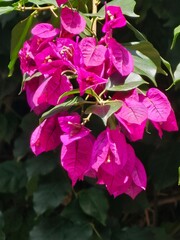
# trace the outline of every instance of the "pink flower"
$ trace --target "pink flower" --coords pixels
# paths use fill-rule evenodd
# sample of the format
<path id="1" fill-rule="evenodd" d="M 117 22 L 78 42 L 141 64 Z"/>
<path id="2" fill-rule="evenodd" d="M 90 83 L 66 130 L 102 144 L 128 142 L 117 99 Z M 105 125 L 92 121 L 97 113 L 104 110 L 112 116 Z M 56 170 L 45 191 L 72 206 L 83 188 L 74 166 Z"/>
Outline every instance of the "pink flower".
<path id="1" fill-rule="evenodd" d="M 62 3 L 63 4 L 66 3 L 68 0 L 56 0 L 56 1 L 59 7 Z"/>
<path id="2" fill-rule="evenodd" d="M 155 88 L 152 88 L 148 90 L 146 94 L 146 97 L 142 97 L 142 101 L 143 103 L 146 107 L 148 111 L 148 119 L 152 121 L 152 123 L 154 126 L 158 131 L 160 137 L 162 138 L 163 133 L 162 130 L 171 131 L 178 131 L 178 127 L 175 115 L 173 110 L 167 97 L 159 90 Z"/>
<path id="3" fill-rule="evenodd" d="M 86 70 L 82 68 L 78 68 L 77 71 L 77 75 L 78 73 L 77 79 L 79 86 L 80 91 L 80 95 L 83 95 L 86 89 L 92 88 L 94 89 L 99 85 L 107 83 L 107 79 L 102 78 L 95 74 L 96 73 L 86 71 Z"/>
<path id="4" fill-rule="evenodd" d="M 60 138 L 61 132 L 57 118 L 57 116 L 54 116 L 44 120 L 34 131 L 31 136 L 30 145 L 32 150 L 35 155 L 39 155 L 40 153 L 49 151 L 55 149 L 60 143 Z"/>
<path id="5" fill-rule="evenodd" d="M 133 198 L 137 195 L 140 191 L 145 190 L 147 180 L 145 171 L 143 166 L 140 162 L 135 155 L 133 148 L 128 144 L 126 142 L 124 135 L 120 132 L 118 128 L 114 130 L 110 130 L 108 128 L 100 134 L 94 144 L 92 155 L 92 167 L 96 172 L 99 184 L 105 184 L 106 188 L 107 188 L 108 192 L 116 197 L 121 194 L 125 193 L 129 195 Z"/>
<path id="6" fill-rule="evenodd" d="M 133 70 L 134 66 L 134 62 L 132 56 L 129 51 L 125 48 L 113 38 L 109 38 L 107 41 L 109 54 L 110 62 L 110 70 L 109 68 L 108 72 L 111 72 L 111 69 L 113 65 L 122 76 L 126 76 L 130 74 Z"/>
<path id="7" fill-rule="evenodd" d="M 136 90 L 132 91 L 131 90 L 131 94 L 126 96 L 126 97 L 119 94 L 115 94 L 113 98 L 114 99 L 118 99 L 123 101 L 123 105 L 122 106 L 115 114 L 115 116 L 118 120 L 123 126 L 125 130 L 126 135 L 130 140 L 135 141 L 143 138 L 144 130 L 146 125 L 146 121 L 148 118 L 148 113 L 147 109 L 142 102 L 139 101 L 139 97 Z"/>
<path id="8" fill-rule="evenodd" d="M 32 28 L 31 33 L 35 36 L 39 37 L 40 38 L 52 38 L 56 36 L 57 34 L 58 36 L 59 30 L 59 29 L 54 28 L 51 24 L 47 23 L 40 23 L 38 24 L 34 27 Z"/>
<path id="9" fill-rule="evenodd" d="M 92 67 L 101 65 L 105 60 L 105 56 L 107 49 L 106 47 L 100 44 L 101 45 L 97 45 L 96 40 L 95 38 L 91 37 L 87 37 L 82 39 L 79 45 L 80 48 L 84 59 L 84 63 L 86 66 L 87 67 Z"/>
<path id="10" fill-rule="evenodd" d="M 58 120 L 59 124 L 61 128 L 64 133 L 60 138 L 64 145 L 67 145 L 86 136 L 90 133 L 90 130 L 84 126 L 80 123 L 81 118 L 80 117 L 77 113 L 74 113 L 74 114 L 66 116 L 59 117 Z"/>
<path id="11" fill-rule="evenodd" d="M 68 173 L 68 175 L 72 181 L 72 185 L 74 186 L 77 180 L 83 180 L 84 176 L 88 173 L 91 168 L 91 154 L 93 146 L 94 140 L 94 138 L 91 133 L 87 133 L 89 134 L 86 136 L 82 136 L 82 138 L 77 139 L 72 142 L 68 143 L 67 145 L 63 144 L 61 151 L 61 163 L 64 168 Z"/>
<path id="12" fill-rule="evenodd" d="M 86 24 L 86 22 L 82 16 L 75 10 L 71 9 L 67 7 L 66 7 L 61 10 L 61 14 L 60 19 L 61 19 L 61 23 L 64 29 L 68 32 L 75 35 L 78 34 L 79 34 L 84 31 Z"/>
<path id="13" fill-rule="evenodd" d="M 122 13 L 121 8 L 118 6 L 107 6 L 106 4 L 105 9 L 105 24 L 103 26 L 102 31 L 105 33 L 111 30 L 112 29 L 116 28 L 120 28 L 126 25 L 126 20 L 123 14 Z"/>
<path id="14" fill-rule="evenodd" d="M 25 73 L 31 76 L 32 75 L 34 74 L 37 69 L 36 63 L 35 63 L 34 59 L 34 55 L 31 48 L 31 41 L 26 41 L 23 46 L 19 52 L 20 63 L 20 67 L 23 74 Z"/>
<path id="15" fill-rule="evenodd" d="M 61 74 L 61 70 L 59 69 L 57 69 L 55 73 L 50 77 L 47 79 L 38 87 L 33 96 L 33 101 L 36 107 L 37 106 L 38 106 L 45 103 L 51 105 L 57 105 L 57 103 L 62 103 L 62 102 L 66 100 L 67 97 L 64 97 L 58 102 L 59 97 L 65 92 L 68 91 L 72 90 L 72 85 L 66 76 L 62 75 Z"/>
<path id="16" fill-rule="evenodd" d="M 36 77 L 30 80 L 31 81 L 26 81 L 24 84 L 24 89 L 22 89 L 26 91 L 26 93 L 27 101 L 31 109 L 32 110 L 37 114 L 39 115 L 40 114 L 44 111 L 49 107 L 49 104 L 45 102 L 45 103 L 40 104 L 36 104 L 36 102 L 34 100 L 34 96 L 36 92 L 36 91 L 43 82 L 44 81 L 43 76 L 39 76 L 41 77 Z"/>

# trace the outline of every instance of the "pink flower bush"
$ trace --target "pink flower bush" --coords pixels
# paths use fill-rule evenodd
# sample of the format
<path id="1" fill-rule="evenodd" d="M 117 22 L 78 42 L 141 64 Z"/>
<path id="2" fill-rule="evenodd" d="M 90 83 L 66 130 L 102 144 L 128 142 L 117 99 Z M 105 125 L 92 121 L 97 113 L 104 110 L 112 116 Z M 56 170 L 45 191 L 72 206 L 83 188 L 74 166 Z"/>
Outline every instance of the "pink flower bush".
<path id="1" fill-rule="evenodd" d="M 60 160 L 63 167 L 67 172 L 74 186 L 78 180 L 83 180 L 85 176 L 95 178 L 97 183 L 105 186 L 110 194 L 116 197 L 124 193 L 134 199 L 141 191 L 146 189 L 147 181 L 146 173 L 143 165 L 136 155 L 131 145 L 127 143 L 126 138 L 131 142 L 143 139 L 146 126 L 150 121 L 162 139 L 163 131 L 177 131 L 178 128 L 174 112 L 167 97 L 158 88 L 150 88 L 145 93 L 135 87 L 125 91 L 119 91 L 114 94 L 108 91 L 107 85 L 111 82 L 112 77 L 117 75 L 117 82 L 122 85 L 123 80 L 134 71 L 134 61 L 130 52 L 113 37 L 113 29 L 126 26 L 126 20 L 119 6 L 105 6 L 105 22 L 102 28 L 104 35 L 100 40 L 92 36 L 80 38 L 86 27 L 86 21 L 77 11 L 64 5 L 67 1 L 56 0 L 61 9 L 59 29 L 48 23 L 37 24 L 31 31 L 32 37 L 24 43 L 23 48 L 19 51 L 20 66 L 25 78 L 23 89 L 26 93 L 28 103 L 31 109 L 37 114 L 41 114 L 48 110 L 43 116 L 43 120 L 32 134 L 30 142 L 31 149 L 35 155 L 61 147 Z M 99 115 L 105 126 L 96 139 L 92 130 L 85 126 L 93 114 Z"/>

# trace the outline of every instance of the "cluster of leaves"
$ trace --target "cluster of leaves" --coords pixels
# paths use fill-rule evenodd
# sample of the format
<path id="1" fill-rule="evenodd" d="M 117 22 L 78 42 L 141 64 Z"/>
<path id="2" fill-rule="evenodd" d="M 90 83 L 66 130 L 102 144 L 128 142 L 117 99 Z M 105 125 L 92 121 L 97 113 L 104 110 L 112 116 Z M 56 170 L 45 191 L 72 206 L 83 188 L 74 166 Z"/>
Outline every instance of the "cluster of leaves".
<path id="1" fill-rule="evenodd" d="M 29 140 L 31 132 L 38 125 L 38 120 L 28 109 L 23 95 L 17 96 L 21 82 L 21 78 L 16 67 L 13 78 L 6 79 L 7 71 L 4 65 L 1 70 L 1 89 L 0 93 L 1 101 L 0 129 L 1 149 L 0 180 L 0 207 L 1 211 L 0 218 L 0 239 L 30 239 L 34 240 L 49 239 L 93 239 L 118 239 L 128 240 L 141 239 L 166 240 L 179 239 L 179 205 L 174 205 L 178 199 L 177 178 L 177 169 L 179 165 L 179 142 L 178 135 L 174 136 L 167 134 L 161 142 L 151 129 L 151 135 L 146 134 L 143 142 L 134 144 L 137 154 L 143 161 L 148 172 L 149 180 L 147 192 L 143 192 L 133 202 L 128 196 L 122 196 L 114 200 L 100 187 L 96 187 L 91 179 L 87 179 L 86 183 L 78 183 L 73 191 L 65 172 L 61 169 L 56 151 L 36 157 L 32 156 L 29 147 Z M 146 79 L 150 84 L 159 81 L 157 73 L 166 71 L 171 79 L 174 78 L 167 63 L 162 64 L 160 56 L 147 39 L 129 24 L 128 25 L 141 40 L 134 48 L 133 43 L 128 45 L 129 50 L 132 45 L 133 51 L 138 47 L 146 57 L 138 65 L 143 68 L 136 70 L 144 77 L 146 68 L 152 75 L 147 74 Z M 34 22 L 35 18 L 28 17 L 25 21 L 21 22 L 14 28 L 12 38 L 13 43 L 10 68 L 12 72 L 19 49 L 27 36 L 32 25 L 30 19 Z M 122 1 L 112 1 L 121 6 L 124 13 L 131 17 L 135 17 L 134 9 L 135 1 L 127 1 L 124 5 Z M 11 14 L 1 16 L 1 31 L 10 21 L 13 26 L 13 21 L 24 18 L 21 13 Z M 9 6 L 10 1 L 1 1 L 4 7 L 9 7 L 8 11 L 13 10 L 20 4 L 25 4 L 20 1 L 13 6 Z M 1 49 L 1 55 L 7 64 L 8 53 L 6 49 Z M 36 4 L 55 4 L 50 1 L 30 1 Z M 168 96 L 174 95 L 178 96 L 178 92 L 171 92 Z M 95 117 L 96 124 L 102 125 L 99 120 Z M 172 205 L 164 205 L 165 201 L 172 203 Z M 156 64 L 149 66 L 150 61 Z M 175 110 L 179 105 L 174 103 Z M 169 193 L 173 196 L 167 199 Z M 95 128 L 98 134 L 100 129 Z M 151 56 L 146 54 L 151 51 Z M 74 5 L 77 1 L 71 1 Z M 98 16 L 102 16 L 100 10 Z M 166 76 L 161 75 L 160 79 Z M 85 1 L 88 5 L 90 1 Z M 6 32 L 6 37 L 10 37 Z"/>

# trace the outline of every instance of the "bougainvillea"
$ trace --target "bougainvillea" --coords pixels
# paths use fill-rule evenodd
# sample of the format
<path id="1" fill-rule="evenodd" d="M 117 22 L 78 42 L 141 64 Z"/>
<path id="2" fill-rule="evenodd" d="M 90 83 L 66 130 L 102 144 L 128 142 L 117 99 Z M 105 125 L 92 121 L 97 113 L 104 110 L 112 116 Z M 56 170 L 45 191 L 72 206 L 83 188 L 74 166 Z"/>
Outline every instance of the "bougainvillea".
<path id="1" fill-rule="evenodd" d="M 72 185 L 76 184 L 77 180 L 82 180 L 86 177 L 95 178 L 97 183 L 105 186 L 110 194 L 116 197 L 124 193 L 135 198 L 139 192 L 146 189 L 147 177 L 143 165 L 136 155 L 130 143 L 142 139 L 150 121 L 158 131 L 159 136 L 162 137 L 164 131 L 178 131 L 174 112 L 165 94 L 155 87 L 140 89 L 140 83 L 133 85 L 134 81 L 130 82 L 130 87 L 122 89 L 126 84 L 127 77 L 136 78 L 138 74 L 136 57 L 139 53 L 133 56 L 129 49 L 114 37 L 114 29 L 125 28 L 126 20 L 120 7 L 106 4 L 102 31 L 99 38 L 94 31 L 90 37 L 84 34 L 86 26 L 86 20 L 77 10 L 66 5 L 66 1 L 57 1 L 60 8 L 60 25 L 58 29 L 49 23 L 40 23 L 35 25 L 31 31 L 31 38 L 25 42 L 19 53 L 22 73 L 24 74 L 23 90 L 25 90 L 30 107 L 36 114 L 41 115 L 41 123 L 32 134 L 30 144 L 35 155 L 61 147 L 60 160 L 63 167 L 67 172 L 72 181 Z M 93 113 L 103 120 L 104 128 L 96 138 L 93 129 L 89 129 L 86 125 L 91 120 Z M 142 84 L 147 83 L 142 80 Z"/>

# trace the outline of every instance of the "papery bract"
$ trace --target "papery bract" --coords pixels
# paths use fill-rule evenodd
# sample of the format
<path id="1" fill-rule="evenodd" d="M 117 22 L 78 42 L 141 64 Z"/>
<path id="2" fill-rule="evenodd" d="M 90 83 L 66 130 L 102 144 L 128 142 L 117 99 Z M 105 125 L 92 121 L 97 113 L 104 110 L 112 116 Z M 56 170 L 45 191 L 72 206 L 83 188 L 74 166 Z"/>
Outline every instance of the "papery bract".
<path id="1" fill-rule="evenodd" d="M 125 166 L 122 169 L 122 166 L 117 164 L 113 161 L 106 162 L 101 165 L 97 173 L 98 181 L 106 185 L 108 192 L 113 195 L 116 197 L 121 194 L 126 192 L 128 188 L 130 185 L 130 177 L 134 168 L 135 164 L 135 161 L 136 157 L 133 148 L 128 144 L 126 144 L 127 152 L 128 152 L 127 159 Z"/>
<path id="2" fill-rule="evenodd" d="M 117 118 L 117 114 L 119 119 L 120 118 L 126 121 L 127 123 L 132 124 L 134 123 L 135 124 L 141 125 L 146 119 L 147 121 L 148 116 L 146 107 L 140 102 L 130 99 L 126 99 L 126 100 L 123 104 L 119 111 L 115 114 Z"/>
<path id="3" fill-rule="evenodd" d="M 24 88 L 22 89 L 26 91 L 26 93 L 27 101 L 32 111 L 33 110 L 36 114 L 40 114 L 44 111 L 49 107 L 49 105 L 48 103 L 44 103 L 39 105 L 37 105 L 33 98 L 34 98 L 35 93 L 38 88 L 43 82 L 44 80 L 42 76 L 38 77 L 36 77 L 32 79 L 31 80 L 24 83 Z"/>
<path id="4" fill-rule="evenodd" d="M 126 147 L 126 142 L 124 136 L 119 130 L 118 128 L 115 130 L 110 130 L 108 127 L 107 129 L 100 133 L 100 134 L 94 144 L 92 156 L 92 168 L 97 171 L 102 164 L 106 162 L 112 161 L 123 167 L 126 161 L 127 154 Z"/>
<path id="5" fill-rule="evenodd" d="M 33 132 L 31 136 L 30 144 L 31 148 L 35 155 L 39 155 L 40 153 L 49 151 L 55 149 L 60 143 L 60 136 L 62 132 L 61 132 L 58 121 L 57 120 L 57 116 L 54 116 L 44 120 Z"/>
<path id="6" fill-rule="evenodd" d="M 118 6 L 107 6 L 106 4 L 105 9 L 105 24 L 103 26 L 102 31 L 105 33 L 111 30 L 112 29 L 116 28 L 120 28 L 126 25 L 126 20 L 123 14 L 122 13 L 121 8 Z"/>
<path id="7" fill-rule="evenodd" d="M 146 96 L 143 101 L 143 103 L 146 107 L 148 110 L 148 119 L 149 119 L 156 122 L 166 121 L 171 111 L 171 106 L 166 96 L 159 90 L 155 88 L 151 88 L 147 91 Z"/>
<path id="8" fill-rule="evenodd" d="M 76 10 L 71 9 L 67 7 L 66 7 L 61 10 L 61 14 L 60 19 L 61 19 L 61 23 L 64 29 L 68 32 L 77 35 L 75 34 L 79 34 L 84 31 L 86 25 L 86 21 L 84 19 Z"/>
<path id="9" fill-rule="evenodd" d="M 101 45 L 97 45 L 96 40 L 95 38 L 91 37 L 87 37 L 82 39 L 79 45 L 80 49 L 81 49 L 84 60 L 85 65 L 88 67 L 97 66 L 101 65 L 104 61 L 105 59 L 105 55 L 107 50 L 105 46 Z"/>
<path id="10" fill-rule="evenodd" d="M 60 7 L 60 5 L 65 3 L 69 0 L 56 0 L 57 3 Z"/>
<path id="11" fill-rule="evenodd" d="M 154 126 L 158 131 L 160 138 L 162 138 L 163 132 L 162 130 L 168 131 L 169 132 L 174 131 L 178 131 L 178 127 L 175 115 L 173 109 L 171 109 L 171 111 L 166 121 L 164 122 L 156 122 L 152 121 L 152 122 Z"/>
<path id="12" fill-rule="evenodd" d="M 64 168 L 68 173 L 68 175 L 72 181 L 72 185 L 74 186 L 77 180 L 83 180 L 83 179 L 86 174 L 90 169 L 91 165 L 90 166 L 91 158 L 91 154 L 94 141 L 94 137 L 90 134 L 88 134 L 88 135 L 70 143 L 71 144 L 65 145 L 63 144 L 61 151 L 61 163 Z"/>
<path id="13" fill-rule="evenodd" d="M 77 79 L 79 86 L 80 91 L 80 95 L 83 95 L 84 94 L 86 89 L 93 88 L 93 89 L 97 87 L 97 86 L 101 84 L 105 84 L 107 81 L 107 79 L 102 78 L 95 74 L 96 73 L 86 71 L 86 70 L 82 68 L 78 68 L 77 71 L 77 75 L 78 73 Z"/>
<path id="14" fill-rule="evenodd" d="M 118 114 L 115 114 L 116 117 L 121 125 L 122 129 L 122 131 L 126 136 L 129 140 L 134 141 L 140 140 L 143 139 L 144 132 L 146 125 L 146 120 L 140 124 L 133 124 L 135 123 L 129 124 L 130 123 L 124 120 L 125 119 L 120 118 Z"/>
<path id="15" fill-rule="evenodd" d="M 144 130 L 146 125 L 146 121 L 148 118 L 148 114 L 147 109 L 142 102 L 139 101 L 139 97 L 137 92 L 138 91 L 134 90 L 127 94 L 120 93 L 116 93 L 113 97 L 113 99 L 118 99 L 123 101 L 123 104 L 121 108 L 115 114 L 115 116 L 118 120 L 123 126 L 123 131 L 128 138 L 132 141 L 134 141 L 139 140 L 143 138 Z"/>
<path id="16" fill-rule="evenodd" d="M 34 56 L 31 49 L 31 43 L 30 41 L 26 41 L 23 46 L 19 52 L 20 63 L 20 67 L 23 74 L 25 73 L 31 76 L 32 75 L 34 74 L 37 69 L 37 68 L 36 64 L 34 60 Z"/>
<path id="17" fill-rule="evenodd" d="M 74 115 L 63 116 L 58 118 L 59 124 L 61 128 L 64 133 L 60 138 L 64 145 L 70 144 L 70 143 L 75 141 L 76 140 L 80 139 L 84 137 L 90 133 L 90 130 L 84 126 L 80 123 L 80 116 L 77 114 L 72 114 Z"/>
<path id="18" fill-rule="evenodd" d="M 60 96 L 65 92 L 68 91 L 72 90 L 72 85 L 66 76 L 62 75 L 60 69 L 56 69 L 58 70 L 53 74 L 53 76 L 44 81 L 38 88 L 35 93 L 33 97 L 33 101 L 35 104 L 35 106 L 37 106 L 43 103 L 46 103 L 50 105 L 54 105 L 54 106 L 58 103 L 60 103 L 66 100 L 67 97 L 64 97 L 59 100 L 61 101 L 58 101 Z"/>
<path id="19" fill-rule="evenodd" d="M 125 48 L 119 43 L 116 40 L 112 38 L 111 37 L 108 41 L 108 47 L 110 60 L 112 65 L 114 65 L 114 66 L 122 76 L 126 76 L 128 75 L 132 72 L 134 68 L 134 64 L 132 56 L 129 51 Z"/>
<path id="20" fill-rule="evenodd" d="M 139 159 L 137 158 L 136 157 L 135 165 L 134 169 L 131 175 L 132 181 L 129 187 L 125 193 L 129 195 L 130 197 L 134 199 L 141 191 L 146 189 L 147 181 L 147 176 L 143 165 Z"/>
<path id="21" fill-rule="evenodd" d="M 38 24 L 34 27 L 32 28 L 31 33 L 35 36 L 39 37 L 40 38 L 51 38 L 56 36 L 59 32 L 59 30 L 53 27 L 51 24 L 47 23 L 40 23 Z"/>

